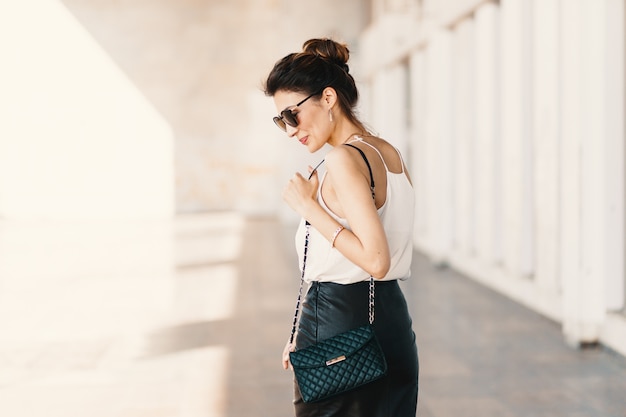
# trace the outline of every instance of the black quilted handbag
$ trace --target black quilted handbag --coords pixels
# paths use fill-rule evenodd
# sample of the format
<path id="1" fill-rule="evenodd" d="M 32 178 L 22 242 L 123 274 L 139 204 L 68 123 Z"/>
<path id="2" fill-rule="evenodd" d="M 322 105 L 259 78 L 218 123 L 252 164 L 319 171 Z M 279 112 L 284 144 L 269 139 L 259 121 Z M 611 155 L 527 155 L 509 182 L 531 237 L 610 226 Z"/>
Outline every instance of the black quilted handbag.
<path id="1" fill-rule="evenodd" d="M 369 297 L 369 324 L 356 328 L 290 353 L 290 359 L 303 401 L 308 403 L 321 400 L 359 387 L 383 377 L 387 371 L 387 364 L 383 353 L 375 335 L 372 325 L 374 318 L 374 278 L 370 276 Z M 307 221 L 302 276 L 290 340 L 293 344 L 303 287 L 310 226 Z"/>
<path id="2" fill-rule="evenodd" d="M 361 386 L 380 378 L 385 375 L 388 367 L 371 325 L 365 325 L 322 341 L 314 345 L 290 353 L 290 358 L 302 397 L 305 402 L 317 401 Z"/>

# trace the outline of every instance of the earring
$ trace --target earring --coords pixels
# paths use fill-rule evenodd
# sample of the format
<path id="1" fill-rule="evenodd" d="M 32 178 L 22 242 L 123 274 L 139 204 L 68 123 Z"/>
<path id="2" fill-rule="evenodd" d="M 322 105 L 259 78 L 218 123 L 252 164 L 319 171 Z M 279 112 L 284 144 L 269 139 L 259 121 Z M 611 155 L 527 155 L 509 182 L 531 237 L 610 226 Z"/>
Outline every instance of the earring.
<path id="1" fill-rule="evenodd" d="M 330 122 L 333 122 L 333 118 L 332 111 L 333 110 L 329 109 L 329 118 Z"/>

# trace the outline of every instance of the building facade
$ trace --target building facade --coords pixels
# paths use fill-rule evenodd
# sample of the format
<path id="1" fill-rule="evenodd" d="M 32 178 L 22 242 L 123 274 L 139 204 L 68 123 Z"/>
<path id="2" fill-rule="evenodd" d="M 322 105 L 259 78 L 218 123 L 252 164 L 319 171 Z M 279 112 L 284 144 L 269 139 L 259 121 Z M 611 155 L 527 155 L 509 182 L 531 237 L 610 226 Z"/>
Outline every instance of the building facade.
<path id="1" fill-rule="evenodd" d="M 314 36 L 332 36 L 354 44 L 365 23 L 361 0 L 318 1 L 314 7 L 307 3 L 264 0 L 205 1 L 201 0 L 148 2 L 80 0 L 29 0 L 0 3 L 0 46 L 3 62 L 0 92 L 0 218 L 168 218 L 175 213 L 237 210 L 259 214 L 273 214 L 278 207 L 285 174 L 307 169 L 306 151 L 287 140 L 270 120 L 276 111 L 270 98 L 263 96 L 262 83 L 276 61 L 287 53 L 300 50 L 304 41 Z M 45 14 L 30 12 L 34 9 L 46 10 Z"/>
<path id="2" fill-rule="evenodd" d="M 370 2 L 371 23 L 361 37 L 363 82 L 368 92 L 365 110 L 375 127 L 409 154 L 417 196 L 415 244 L 438 264 L 449 265 L 560 323 L 566 340 L 575 345 L 600 342 L 626 354 L 624 246 L 625 225 L 624 118 L 624 0 L 421 0 L 374 0 Z"/>
<path id="3" fill-rule="evenodd" d="M 437 263 L 453 267 L 562 324 L 565 338 L 575 345 L 599 341 L 626 354 L 625 284 L 624 61 L 624 0 L 325 0 L 312 7 L 305 3 L 243 0 L 228 2 L 100 2 L 91 0 L 27 1 L 0 4 L 0 44 L 5 64 L 0 82 L 0 218 L 4 222 L 20 219 L 168 219 L 176 213 L 222 210 L 295 218 L 280 200 L 280 191 L 289 177 L 322 157 L 309 154 L 272 125 L 273 104 L 262 92 L 262 81 L 278 58 L 298 49 L 308 37 L 332 36 L 351 45 L 351 68 L 361 88 L 363 119 L 408 155 L 417 196 L 415 244 Z"/>

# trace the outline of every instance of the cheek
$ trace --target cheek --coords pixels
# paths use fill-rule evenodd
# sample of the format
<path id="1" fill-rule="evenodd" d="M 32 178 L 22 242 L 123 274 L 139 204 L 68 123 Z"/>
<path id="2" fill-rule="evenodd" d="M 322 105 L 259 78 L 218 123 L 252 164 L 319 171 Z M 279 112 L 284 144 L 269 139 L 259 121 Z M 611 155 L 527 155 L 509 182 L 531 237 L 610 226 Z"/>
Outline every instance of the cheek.
<path id="1" fill-rule="evenodd" d="M 309 143 L 309 149 L 312 153 L 324 147 L 328 142 L 330 136 L 330 132 L 327 126 L 323 125 L 317 125 L 311 132 L 310 130 L 310 135 L 312 139 Z"/>
<path id="2" fill-rule="evenodd" d="M 310 125 L 311 128 L 318 138 L 318 139 L 326 141 L 330 137 L 332 130 L 332 125 L 329 121 L 328 117 L 323 111 L 318 111 L 315 115 L 313 120 L 311 120 Z"/>

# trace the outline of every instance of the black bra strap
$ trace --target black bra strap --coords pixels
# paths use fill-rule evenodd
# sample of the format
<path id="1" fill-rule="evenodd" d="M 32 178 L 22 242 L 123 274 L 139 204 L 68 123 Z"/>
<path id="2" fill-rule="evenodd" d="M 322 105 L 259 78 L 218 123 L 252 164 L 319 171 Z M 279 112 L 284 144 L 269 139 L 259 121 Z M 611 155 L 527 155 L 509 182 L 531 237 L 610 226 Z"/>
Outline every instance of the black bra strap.
<path id="1" fill-rule="evenodd" d="M 366 164 L 369 171 L 370 177 L 370 188 L 372 193 L 372 197 L 374 200 L 375 196 L 375 190 L 374 192 L 375 187 L 373 175 L 371 167 L 367 158 L 363 151 L 357 147 L 349 143 L 344 144 L 353 148 L 357 150 L 361 155 Z"/>

